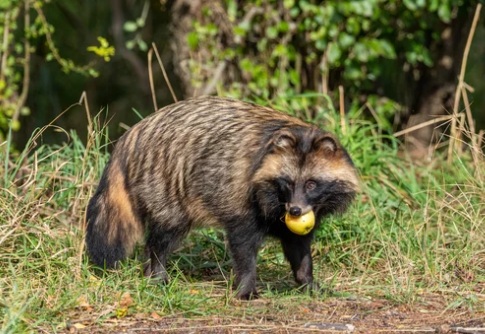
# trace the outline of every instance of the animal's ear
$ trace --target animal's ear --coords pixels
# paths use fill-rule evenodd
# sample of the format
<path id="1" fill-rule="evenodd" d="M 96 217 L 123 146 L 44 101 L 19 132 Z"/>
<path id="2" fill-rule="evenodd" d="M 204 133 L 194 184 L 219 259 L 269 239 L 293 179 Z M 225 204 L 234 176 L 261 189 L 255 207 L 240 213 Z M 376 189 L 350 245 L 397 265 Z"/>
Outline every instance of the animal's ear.
<path id="1" fill-rule="evenodd" d="M 314 149 L 326 155 L 332 155 L 336 153 L 338 149 L 338 145 L 336 139 L 326 133 L 315 140 L 313 144 Z"/>
<path id="2" fill-rule="evenodd" d="M 280 130 L 274 134 L 273 138 L 271 142 L 272 147 L 278 150 L 287 150 L 295 146 L 296 142 L 296 140 L 292 133 L 288 131 L 284 130 Z"/>

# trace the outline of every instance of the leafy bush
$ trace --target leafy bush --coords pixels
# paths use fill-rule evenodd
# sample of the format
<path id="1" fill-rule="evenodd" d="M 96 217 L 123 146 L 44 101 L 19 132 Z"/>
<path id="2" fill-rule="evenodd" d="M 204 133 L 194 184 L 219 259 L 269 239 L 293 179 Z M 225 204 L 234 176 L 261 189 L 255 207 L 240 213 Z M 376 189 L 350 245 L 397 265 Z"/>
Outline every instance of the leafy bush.
<path id="1" fill-rule="evenodd" d="M 471 5 L 473 1 L 458 0 L 432 1 L 399 1 L 395 0 L 339 1 L 302 1 L 286 0 L 281 2 L 269 0 L 246 2 L 225 0 L 226 21 L 221 19 L 221 11 L 213 1 L 205 7 L 199 20 L 194 22 L 192 31 L 187 35 L 187 42 L 193 53 L 209 53 L 202 65 L 198 57 L 193 57 L 190 66 L 196 88 L 211 80 L 216 68 L 222 63 L 226 63 L 238 72 L 238 76 L 225 81 L 219 89 L 236 97 L 249 96 L 269 99 L 279 95 L 292 95 L 308 91 L 331 93 L 335 91 L 338 85 L 343 85 L 351 101 L 360 104 L 365 100 L 384 120 L 400 109 L 399 105 L 383 96 L 392 97 L 389 91 L 402 89 L 389 87 L 386 82 L 397 82 L 389 79 L 404 71 L 411 76 L 418 75 L 424 67 L 434 66 L 437 41 L 442 40 L 441 27 L 451 22 L 459 6 Z"/>
<path id="2" fill-rule="evenodd" d="M 94 62 L 82 66 L 69 59 L 63 57 L 55 44 L 52 36 L 56 29 L 48 20 L 44 12 L 44 7 L 49 4 L 51 0 L 24 1 L 12 0 L 0 1 L 0 34 L 3 38 L 0 44 L 0 143 L 4 140 L 5 132 L 9 127 L 16 132 L 21 127 L 20 116 L 25 116 L 32 113 L 26 104 L 29 89 L 30 79 L 31 54 L 36 51 L 36 46 L 45 46 L 45 60 L 50 61 L 56 61 L 64 73 L 75 73 L 92 76 L 99 75 L 94 68 Z M 98 38 L 101 45 L 88 47 L 88 49 L 107 62 L 115 51 L 103 37 Z"/>

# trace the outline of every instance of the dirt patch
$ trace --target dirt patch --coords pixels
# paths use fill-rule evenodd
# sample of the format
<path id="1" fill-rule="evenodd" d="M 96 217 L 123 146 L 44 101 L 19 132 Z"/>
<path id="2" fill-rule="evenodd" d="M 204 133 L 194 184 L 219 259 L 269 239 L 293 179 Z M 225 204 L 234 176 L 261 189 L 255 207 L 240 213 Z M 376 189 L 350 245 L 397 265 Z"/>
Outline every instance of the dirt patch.
<path id="1" fill-rule="evenodd" d="M 396 305 L 386 300 L 329 299 L 324 301 L 309 301 L 296 306 L 280 304 L 272 300 L 261 300 L 250 302 L 233 302 L 231 315 L 223 316 L 188 317 L 183 315 L 160 316 L 156 313 L 137 314 L 119 319 L 113 317 L 95 325 L 84 313 L 83 318 L 70 322 L 64 330 L 73 333 L 235 333 L 346 333 L 485 333 L 485 312 L 459 307 L 448 311 L 442 299 L 431 296 L 424 302 L 411 305 Z"/>

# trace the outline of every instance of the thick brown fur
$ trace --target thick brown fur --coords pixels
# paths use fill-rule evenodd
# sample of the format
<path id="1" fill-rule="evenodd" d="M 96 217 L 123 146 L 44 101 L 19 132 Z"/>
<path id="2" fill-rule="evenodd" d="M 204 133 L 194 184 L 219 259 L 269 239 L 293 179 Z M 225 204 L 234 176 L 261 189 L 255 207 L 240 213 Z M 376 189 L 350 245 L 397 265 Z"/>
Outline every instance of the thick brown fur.
<path id="1" fill-rule="evenodd" d="M 135 125 L 118 141 L 95 194 L 88 204 L 86 241 L 88 253 L 93 263 L 99 266 L 109 268 L 132 253 L 134 246 L 145 237 L 146 251 L 151 260 L 145 272 L 164 280 L 168 279 L 165 267 L 167 258 L 178 243 L 194 226 L 219 225 L 225 229 L 230 250 L 233 258 L 238 296 L 245 299 L 256 296 L 256 258 L 258 250 L 266 234 L 280 238 L 286 258 L 290 263 L 296 280 L 300 285 L 313 286 L 312 263 L 310 246 L 314 231 L 305 236 L 298 236 L 288 230 L 282 218 L 288 210 L 298 215 L 314 209 L 318 225 L 324 216 L 345 210 L 353 198 L 358 187 L 357 175 L 350 158 L 333 135 L 286 114 L 267 108 L 234 100 L 214 97 L 203 97 L 180 102 L 166 107 Z"/>

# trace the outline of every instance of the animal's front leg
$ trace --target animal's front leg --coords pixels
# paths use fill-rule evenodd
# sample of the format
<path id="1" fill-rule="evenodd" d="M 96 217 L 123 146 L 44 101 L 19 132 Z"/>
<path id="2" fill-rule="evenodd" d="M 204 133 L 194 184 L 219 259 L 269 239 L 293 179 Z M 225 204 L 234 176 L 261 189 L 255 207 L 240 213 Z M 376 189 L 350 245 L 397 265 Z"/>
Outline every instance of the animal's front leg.
<path id="1" fill-rule="evenodd" d="M 311 246 L 312 236 L 310 235 L 305 236 L 289 235 L 281 239 L 281 242 L 285 256 L 290 263 L 296 282 L 301 286 L 312 290 L 319 289 L 318 284 L 313 281 L 313 269 L 311 251 Z"/>
<path id="2" fill-rule="evenodd" d="M 256 224 L 252 225 L 236 225 L 227 229 L 229 247 L 232 255 L 235 274 L 235 286 L 238 290 L 237 295 L 238 298 L 247 300 L 259 297 L 258 296 L 256 285 L 257 276 L 256 272 L 257 254 L 265 234 L 258 230 Z"/>

